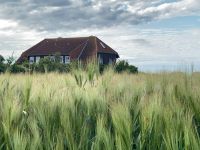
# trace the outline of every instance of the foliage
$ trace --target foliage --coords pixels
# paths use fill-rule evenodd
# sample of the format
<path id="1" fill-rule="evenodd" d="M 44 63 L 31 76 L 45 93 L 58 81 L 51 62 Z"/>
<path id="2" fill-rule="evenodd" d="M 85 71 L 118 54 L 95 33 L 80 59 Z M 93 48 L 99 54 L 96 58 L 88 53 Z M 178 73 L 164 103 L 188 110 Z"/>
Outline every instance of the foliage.
<path id="1" fill-rule="evenodd" d="M 127 61 L 123 60 L 120 61 L 119 60 L 115 66 L 115 71 L 119 73 L 123 72 L 127 71 L 125 72 L 134 73 L 138 73 L 138 68 L 132 65 L 129 65 Z"/>
<path id="2" fill-rule="evenodd" d="M 1 54 L 0 56 L 0 64 L 4 62 L 5 60 L 3 56 Z"/>
<path id="3" fill-rule="evenodd" d="M 51 58 L 49 57 L 47 57 L 40 59 L 41 60 L 37 63 L 29 64 L 28 60 L 27 62 L 26 60 L 22 65 L 25 69 L 26 71 L 33 72 L 38 72 L 42 73 L 49 72 L 69 72 L 70 70 L 70 66 L 71 65 L 67 64 L 60 63 L 60 57 L 57 56 L 55 59 L 55 61 L 51 60 Z"/>
<path id="4" fill-rule="evenodd" d="M 8 67 L 7 71 L 11 72 L 12 73 L 25 73 L 26 71 L 24 67 L 20 65 L 15 64 L 11 65 L 10 67 Z"/>
<path id="5" fill-rule="evenodd" d="M 11 56 L 9 56 L 6 60 L 8 66 L 10 67 L 15 61 L 15 59 L 13 55 Z"/>
<path id="6" fill-rule="evenodd" d="M 116 73 L 110 68 L 106 69 L 104 73 L 100 75 L 94 71 L 95 67 L 91 64 L 87 69 L 83 69 L 80 65 L 69 74 L 50 73 L 46 74 L 0 74 L 0 149 L 68 149 L 72 150 L 77 149 L 93 149 L 97 150 L 104 149 L 117 149 L 121 150 L 126 149 L 164 149 L 171 149 L 175 150 L 184 149 L 200 149 L 200 73 L 194 73 L 191 74 L 183 73 L 138 74 L 134 75 L 126 73 L 120 74 Z"/>
<path id="7" fill-rule="evenodd" d="M 4 63 L 5 60 L 3 56 L 0 55 L 0 73 L 1 73 L 5 72 L 6 68 L 5 64 Z"/>
<path id="8" fill-rule="evenodd" d="M 4 63 L 0 63 L 0 73 L 4 73 L 6 70 L 6 65 Z"/>
<path id="9" fill-rule="evenodd" d="M 7 58 L 5 62 L 5 60 L 4 57 L 0 55 L 0 73 L 3 73 L 7 71 L 7 72 L 16 73 L 21 73 L 25 72 L 25 68 L 24 70 L 23 66 L 15 64 L 14 61 L 15 63 L 15 59 L 13 55 Z"/>
<path id="10" fill-rule="evenodd" d="M 99 72 L 102 74 L 105 70 L 106 69 L 106 65 L 102 64 L 99 64 Z"/>
<path id="11" fill-rule="evenodd" d="M 120 73 L 124 72 L 133 73 L 138 73 L 138 68 L 132 65 L 129 65 L 127 61 L 121 60 L 123 61 L 119 61 L 114 65 L 115 64 L 111 65 L 98 64 L 96 60 L 92 59 L 87 62 L 82 63 L 82 62 L 77 61 L 73 61 L 69 64 L 64 64 L 60 62 L 60 54 L 56 53 L 53 60 L 51 56 L 49 56 L 39 59 L 41 60 L 37 63 L 30 64 L 27 60 L 20 64 L 15 63 L 15 59 L 13 55 L 7 58 L 6 61 L 0 54 L 0 73 L 8 72 L 13 73 L 23 73 L 27 72 L 31 73 L 36 72 L 40 73 L 55 72 L 65 73 L 72 72 L 75 70 L 80 69 L 87 72 L 88 76 L 88 80 L 92 85 L 95 76 L 97 77 L 99 73 L 101 74 L 107 69 L 111 67 L 112 68 L 117 72 Z M 80 81 L 80 77 L 78 77 L 79 79 Z"/>

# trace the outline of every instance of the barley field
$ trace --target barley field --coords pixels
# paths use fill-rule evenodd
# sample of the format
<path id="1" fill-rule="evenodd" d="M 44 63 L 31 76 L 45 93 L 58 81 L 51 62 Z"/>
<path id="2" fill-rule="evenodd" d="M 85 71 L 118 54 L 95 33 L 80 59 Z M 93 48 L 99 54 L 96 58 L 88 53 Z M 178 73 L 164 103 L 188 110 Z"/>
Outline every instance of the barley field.
<path id="1" fill-rule="evenodd" d="M 200 73 L 180 73 L 180 72 L 149 74 L 140 73 L 134 75 L 126 73 L 120 74 L 114 73 L 111 69 L 107 69 L 101 76 L 97 71 L 93 70 L 84 71 L 80 70 L 76 70 L 71 73 L 65 74 L 54 73 L 38 74 L 18 74 L 14 75 L 8 73 L 0 75 L 0 149 L 5 150 L 13 149 L 14 150 L 35 150 L 39 149 L 49 150 L 53 149 L 58 150 L 66 149 L 73 150 L 129 150 L 133 149 L 152 150 L 180 150 L 184 149 L 191 150 L 196 150 L 200 149 Z"/>

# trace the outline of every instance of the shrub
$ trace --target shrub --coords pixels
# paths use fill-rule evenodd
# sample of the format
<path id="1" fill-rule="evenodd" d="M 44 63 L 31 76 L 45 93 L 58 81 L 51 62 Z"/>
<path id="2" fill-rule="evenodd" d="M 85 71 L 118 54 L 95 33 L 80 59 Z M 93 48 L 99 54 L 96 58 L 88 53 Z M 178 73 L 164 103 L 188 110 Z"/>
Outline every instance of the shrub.
<path id="1" fill-rule="evenodd" d="M 115 66 L 115 71 L 119 73 L 124 72 L 134 73 L 138 73 L 138 68 L 132 65 L 129 65 L 127 61 L 123 60 L 119 61 L 118 61 Z"/>
<path id="2" fill-rule="evenodd" d="M 5 60 L 3 56 L 0 55 L 0 73 L 7 71 L 12 73 L 16 73 L 25 72 L 25 68 L 24 70 L 23 66 L 19 65 L 18 66 L 15 62 L 14 64 L 15 60 L 15 59 L 13 55 L 9 57 Z"/>
<path id="3" fill-rule="evenodd" d="M 0 64 L 0 73 L 4 73 L 6 69 L 6 68 L 5 64 L 1 63 Z"/>
<path id="4" fill-rule="evenodd" d="M 10 66 L 8 70 L 9 71 L 12 73 L 24 73 L 25 72 L 25 68 L 21 65 L 14 64 Z"/>
<path id="5" fill-rule="evenodd" d="M 38 62 L 40 63 L 35 64 L 37 63 L 31 65 L 31 70 L 33 71 L 45 73 L 43 72 L 54 72 L 56 71 L 61 73 L 64 72 L 69 72 L 70 70 L 70 65 L 68 64 L 64 64 L 59 62 L 57 58 L 55 61 L 52 61 L 50 57 L 46 57 L 42 59 Z"/>

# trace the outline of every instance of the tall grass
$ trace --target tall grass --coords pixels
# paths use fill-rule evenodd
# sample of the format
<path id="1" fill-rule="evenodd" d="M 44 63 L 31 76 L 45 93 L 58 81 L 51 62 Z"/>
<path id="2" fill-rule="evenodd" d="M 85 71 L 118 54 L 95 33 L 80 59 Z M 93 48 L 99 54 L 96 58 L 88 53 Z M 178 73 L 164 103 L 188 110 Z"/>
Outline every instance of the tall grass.
<path id="1" fill-rule="evenodd" d="M 14 149 L 18 150 L 29 149 L 59 149 L 57 150 L 66 149 L 73 150 L 92 149 L 96 150 L 105 149 L 109 150 L 150 149 L 196 149 L 200 149 L 200 73 L 194 73 L 190 74 L 184 73 L 174 73 L 142 74 L 132 75 L 125 73 L 121 74 L 117 74 L 111 69 L 106 70 L 101 76 L 93 65 L 91 65 L 85 71 L 81 69 L 74 70 L 72 73 L 66 74 L 51 73 L 43 74 L 17 74 L 19 75 L 6 74 L 0 75 L 0 149 Z"/>

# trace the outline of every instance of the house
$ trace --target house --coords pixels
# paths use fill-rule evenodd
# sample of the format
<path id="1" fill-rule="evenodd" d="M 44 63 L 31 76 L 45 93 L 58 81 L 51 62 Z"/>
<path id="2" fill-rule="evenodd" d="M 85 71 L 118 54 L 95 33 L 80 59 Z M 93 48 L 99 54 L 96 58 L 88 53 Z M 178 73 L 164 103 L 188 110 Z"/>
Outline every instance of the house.
<path id="1" fill-rule="evenodd" d="M 98 38 L 94 36 L 90 36 L 88 37 L 67 38 L 61 38 L 45 39 L 40 42 L 34 46 L 22 53 L 20 57 L 17 61 L 17 63 L 21 63 L 26 60 L 27 60 L 31 63 L 37 63 L 42 58 L 49 56 L 53 59 L 55 58 L 55 54 L 59 54 L 61 63 L 68 63 L 73 60 L 86 61 L 91 58 L 96 58 L 98 59 L 100 64 L 106 64 L 115 63 L 117 58 L 119 58 L 119 57 L 118 53 Z"/>

